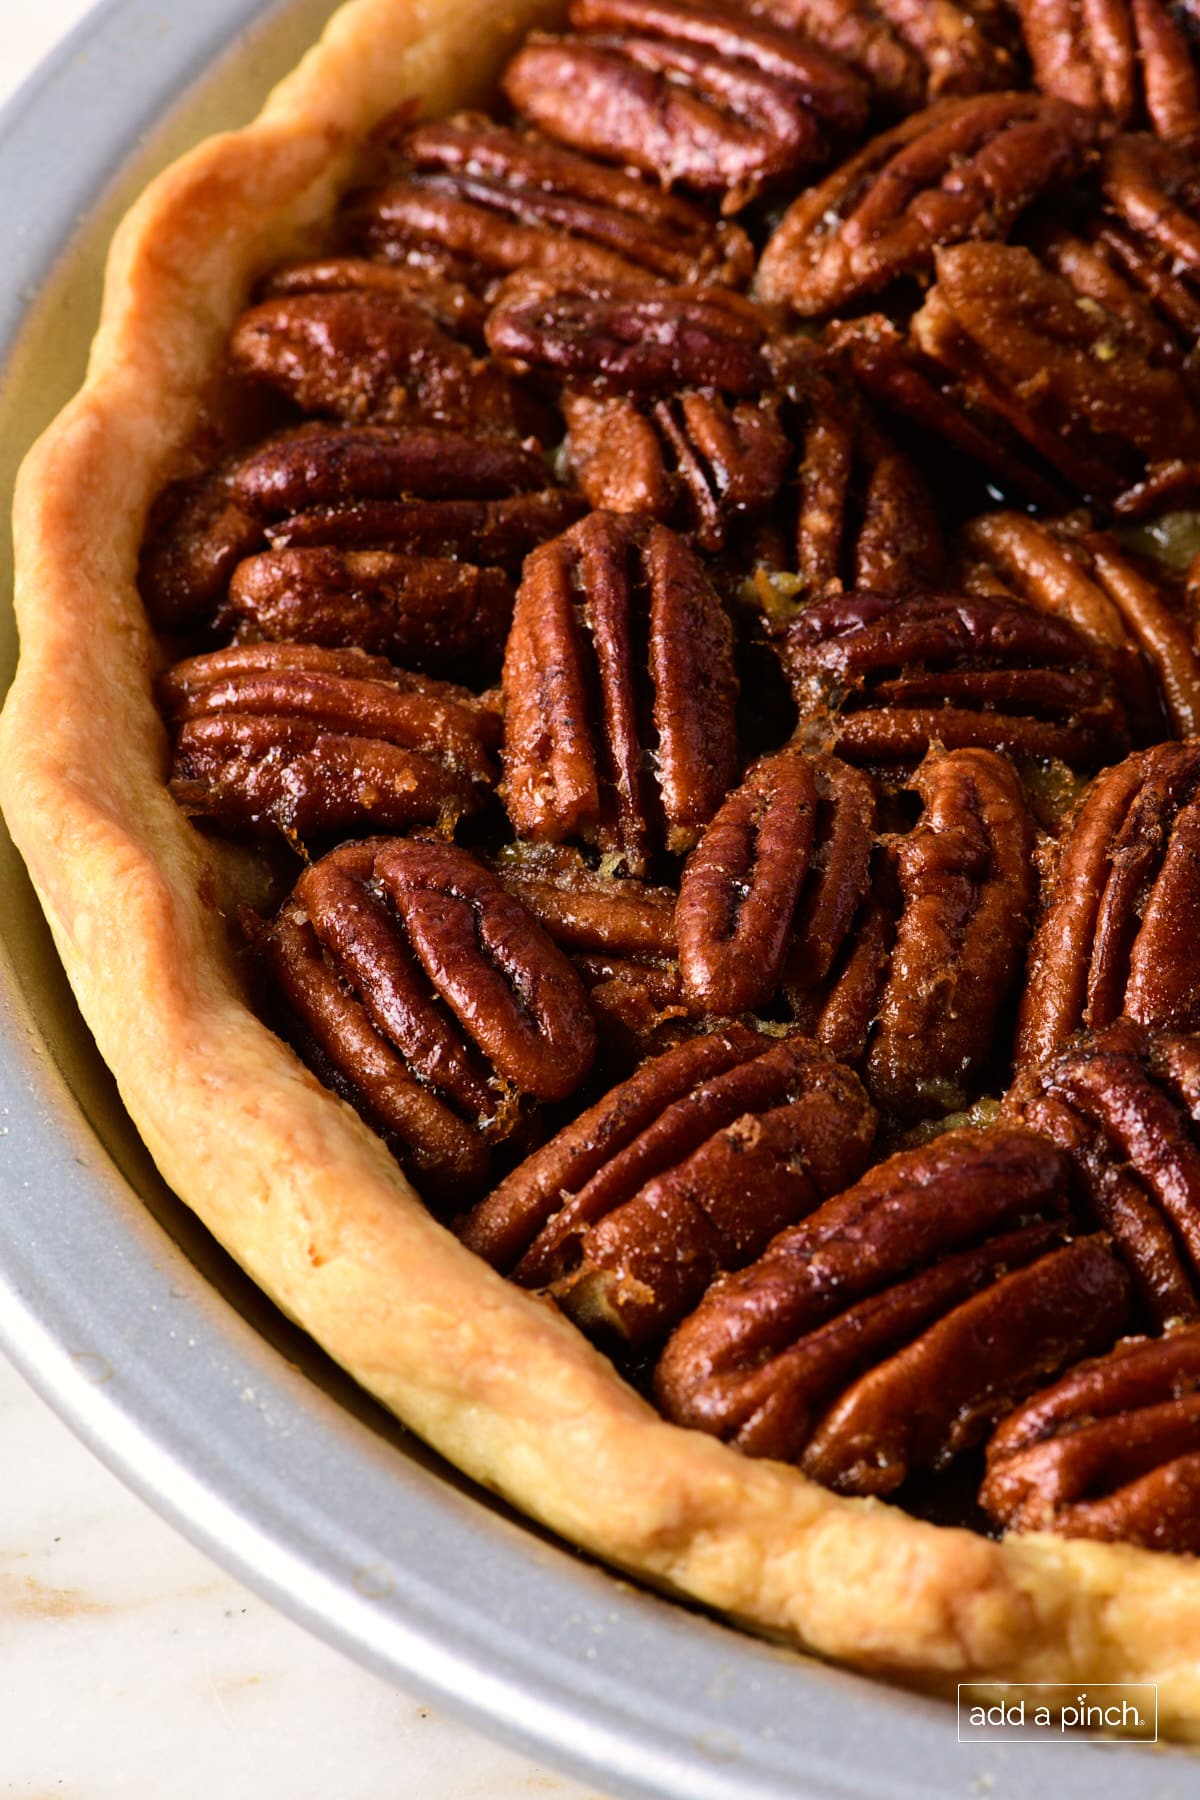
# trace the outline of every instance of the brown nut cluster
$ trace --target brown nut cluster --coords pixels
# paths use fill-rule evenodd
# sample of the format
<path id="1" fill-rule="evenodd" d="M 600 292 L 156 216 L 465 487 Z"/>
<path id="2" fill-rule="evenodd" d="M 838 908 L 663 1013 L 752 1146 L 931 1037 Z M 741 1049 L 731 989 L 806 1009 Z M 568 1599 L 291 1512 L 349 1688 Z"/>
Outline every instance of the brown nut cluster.
<path id="1" fill-rule="evenodd" d="M 866 147 L 793 202 L 765 249 L 757 274 L 757 291 L 767 302 L 786 305 L 802 317 L 817 318 L 858 306 L 904 279 L 928 281 L 938 247 L 978 238 L 1005 238 L 1023 211 L 1041 194 L 1066 185 L 1081 174 L 1095 140 L 1094 125 L 1088 116 L 1067 105 L 1025 92 L 943 101 L 871 140 Z"/>
<path id="2" fill-rule="evenodd" d="M 741 0 L 746 10 L 797 30 L 847 61 L 866 79 L 879 106 L 890 113 L 912 111 L 942 95 L 978 93 L 1014 85 L 1016 36 L 1005 0 L 969 0 L 963 5 L 951 0 L 932 6 L 901 0 Z"/>
<path id="3" fill-rule="evenodd" d="M 960 541 L 965 562 L 964 585 L 971 591 L 1009 593 L 1040 610 L 1066 619 L 1084 633 L 1108 661 L 1138 737 L 1159 739 L 1167 728 L 1175 737 L 1188 738 L 1200 733 L 1200 663 L 1177 596 L 1171 593 L 1165 580 L 1135 563 L 1110 534 L 1094 531 L 1086 515 L 1037 520 L 1024 513 L 997 510 L 967 522 Z"/>
<path id="4" fill-rule="evenodd" d="M 1118 318 L 1142 341 L 1158 364 L 1191 366 L 1200 329 L 1200 198 L 1194 154 L 1143 135 L 1125 135 L 1108 142 L 1101 157 L 1099 191 L 1089 209 L 1067 222 L 1043 217 L 1031 235 L 1031 243 L 1045 267 L 1064 279 L 1089 311 Z M 1119 502 L 1123 510 L 1149 509 L 1165 479 L 1161 474 L 1148 486 L 1140 484 Z"/>
<path id="5" fill-rule="evenodd" d="M 643 876 L 656 852 L 690 850 L 737 775 L 733 628 L 705 570 L 688 546 L 667 528 L 630 517 L 595 512 L 529 557 L 517 601 L 504 666 L 503 799 L 517 834 L 539 844 L 583 840 L 617 860 L 630 875 Z"/>
<path id="6" fill-rule="evenodd" d="M 757 1263 L 717 1284 L 669 1342 L 656 1371 L 656 1392 L 669 1419 L 719 1436 L 748 1453 L 795 1463 L 815 1480 L 846 1494 L 891 1494 L 919 1469 L 938 1468 L 981 1439 L 1006 1411 L 1075 1358 L 1109 1346 L 1128 1323 L 1127 1278 L 1101 1236 L 1067 1239 L 1068 1162 L 1053 1146 L 1030 1131 L 999 1129 L 988 1132 L 956 1131 L 876 1165 L 859 1183 L 777 1237 Z"/>
<path id="7" fill-rule="evenodd" d="M 834 591 L 817 599 L 779 632 L 778 649 L 797 701 L 805 740 L 825 742 L 850 761 L 884 765 L 915 762 L 935 743 L 949 748 L 982 747 L 1087 766 L 1119 754 L 1128 742 L 1126 721 L 1110 672 L 1092 645 L 1073 625 L 998 594 L 892 594 Z"/>
<path id="8" fill-rule="evenodd" d="M 1157 134 L 1166 139 L 1193 140 L 1200 131 L 1200 75 L 1197 23 L 1189 8 L 1160 0 L 1102 0 L 1098 5 L 1084 0 L 1015 0 L 1023 35 L 1030 55 L 1035 83 L 1045 93 L 1088 109 L 1121 127 L 1142 123 L 1143 114 Z"/>
<path id="9" fill-rule="evenodd" d="M 1147 513 L 1198 486 L 1196 400 L 1185 364 L 1200 333 L 1200 198 L 1190 160 L 1151 139 L 1125 138 L 1107 148 L 1101 174 L 1105 206 L 1078 230 L 1044 224 L 1032 235 L 1032 246 L 964 242 L 936 252 L 937 282 L 909 324 L 879 314 L 833 326 L 829 335 L 869 393 L 929 439 L 969 458 L 1007 494 L 1056 513 L 1083 498 L 1129 514 Z"/>
<path id="10" fill-rule="evenodd" d="M 500 721 L 492 710 L 461 687 L 408 673 L 361 651 L 285 644 L 235 647 L 184 660 L 170 669 L 160 684 L 160 699 L 173 736 L 170 789 L 184 809 L 232 831 L 284 835 L 296 840 L 337 831 L 395 830 L 416 824 L 448 824 L 479 807 L 497 772 L 492 753 L 499 743 Z"/>
<path id="11" fill-rule="evenodd" d="M 976 1094 L 995 1057 L 995 1032 L 1020 974 L 1036 896 L 1035 832 L 1019 783 L 1008 761 L 985 749 L 931 754 L 910 781 L 924 808 L 912 830 L 876 841 L 877 794 L 867 776 L 834 757 L 786 751 L 759 761 L 719 811 L 684 869 L 676 918 L 680 969 L 685 996 L 694 1011 L 728 1015 L 764 1009 L 782 987 L 799 1026 L 839 1059 L 861 1068 L 868 1092 L 885 1113 L 908 1120 L 962 1108 Z"/>
<path id="12" fill-rule="evenodd" d="M 431 308 L 373 285 L 282 294 L 262 301 L 241 316 L 231 337 L 230 354 L 235 369 L 277 389 L 306 415 L 333 418 L 349 424 L 425 422 L 490 434 L 521 434 L 520 397 L 500 369 L 449 334 Z"/>
<path id="13" fill-rule="evenodd" d="M 943 574 L 944 554 L 941 526 L 933 493 L 917 465 L 885 434 L 853 385 L 842 379 L 813 382 L 798 437 L 800 447 L 794 532 L 779 531 L 776 543 L 771 543 L 771 526 L 759 527 L 753 540 L 760 566 L 795 574 L 807 599 L 833 587 L 890 593 L 937 586 Z"/>
<path id="14" fill-rule="evenodd" d="M 1200 496 L 1200 92 L 1186 0 L 570 0 L 560 34 L 531 33 L 503 73 L 504 115 L 421 120 L 406 106 L 376 132 L 328 239 L 266 276 L 234 327 L 218 392 L 147 523 L 138 580 L 169 665 L 160 685 L 174 796 L 211 831 L 252 838 L 273 882 L 293 855 L 304 871 L 273 922 L 239 914 L 265 1013 L 326 1085 L 356 1108 L 472 1248 L 609 1346 L 670 1417 L 848 1493 L 954 1508 L 926 1479 L 995 1431 L 981 1503 L 996 1523 L 1200 1551 L 1200 563 L 1191 508 Z"/>
<path id="15" fill-rule="evenodd" d="M 1082 1175 L 1090 1213 L 1108 1234 L 1131 1272 L 1142 1315 L 1158 1330 L 1174 1320 L 1200 1317 L 1200 1038 L 1178 1034 L 1154 1033 L 1129 1021 L 1121 1021 L 1100 1033 L 1068 1042 L 1055 1057 L 1020 1074 L 1005 1104 L 1009 1114 L 1055 1140 L 1072 1155 Z"/>
<path id="16" fill-rule="evenodd" d="M 986 1477 L 980 1494 L 983 1507 L 995 1524 L 1017 1531 L 1051 1531 L 1063 1536 L 1132 1543 L 1148 1549 L 1200 1554 L 1200 1327 L 1175 1329 L 1160 1340 L 1125 1339 L 1105 1356 L 1085 1362 L 1011 1414 L 999 1427 L 988 1446 Z"/>
<path id="17" fill-rule="evenodd" d="M 564 452 L 588 503 L 598 510 L 641 514 L 689 531 L 702 550 L 720 551 L 734 522 L 763 514 L 783 487 L 792 451 L 781 421 L 782 397 L 770 389 L 781 355 L 774 354 L 772 321 L 748 301 L 720 290 L 625 284 L 585 284 L 526 275 L 513 278 L 499 292 L 486 329 L 490 346 L 505 365 L 565 382 L 560 402 L 567 429 Z"/>
<path id="18" fill-rule="evenodd" d="M 416 125 L 397 145 L 401 166 L 392 181 L 354 196 L 343 221 L 350 241 L 387 266 L 428 266 L 439 272 L 455 272 L 479 293 L 498 277 L 523 269 L 571 278 L 605 281 L 646 278 L 678 283 L 722 282 L 742 286 L 753 267 L 754 253 L 741 227 L 717 220 L 705 208 L 620 170 L 608 167 L 538 137 L 501 126 L 481 114 L 464 114 Z"/>
<path id="19" fill-rule="evenodd" d="M 313 424 L 272 437 L 243 457 L 229 459 L 209 476 L 169 489 L 153 520 L 141 561 L 141 589 L 154 620 L 172 631 L 203 624 L 243 636 L 362 649 L 432 670 L 497 667 L 511 616 L 516 573 L 529 550 L 567 527 L 585 508 L 579 496 L 548 486 L 544 461 L 530 446 L 435 428 L 333 427 Z"/>
<path id="20" fill-rule="evenodd" d="M 406 839 L 376 839 L 343 844 L 306 870 L 259 949 L 317 1070 L 384 1132 L 408 1167 L 441 1194 L 477 1189 L 486 1178 L 491 1147 L 517 1129 L 524 1102 L 563 1100 L 589 1073 L 596 1045 L 594 1024 L 582 984 L 570 964 L 524 907 L 471 854 L 448 844 Z"/>
<path id="21" fill-rule="evenodd" d="M 1092 786 L 1061 851 L 1055 886 L 1032 946 L 1028 984 L 1021 1004 L 1018 1063 L 1037 1063 L 1052 1055 L 1081 1027 L 1102 1030 L 1124 1016 L 1154 1030 L 1200 1031 L 1200 743 L 1193 741 L 1142 750 L 1100 776 Z"/>
<path id="22" fill-rule="evenodd" d="M 1161 363 L 1124 319 L 1095 302 L 1083 306 L 1073 287 L 1020 246 L 964 243 L 938 253 L 936 283 L 911 325 L 915 343 L 954 382 L 1013 429 L 1031 450 L 1079 495 L 1109 499 L 1153 474 L 1162 463 L 1200 458 L 1200 413 L 1179 368 Z"/>
<path id="23" fill-rule="evenodd" d="M 847 63 L 796 34 L 761 22 L 728 7 L 685 0 L 570 0 L 568 36 L 533 35 L 509 64 L 502 81 L 506 96 L 519 113 L 552 138 L 603 160 L 632 166 L 658 179 L 665 188 L 680 187 L 719 198 L 724 213 L 735 213 L 770 185 L 801 174 L 828 160 L 830 143 L 853 136 L 866 120 L 867 86 Z"/>
<path id="24" fill-rule="evenodd" d="M 522 1284 L 547 1290 L 584 1329 L 614 1332 L 635 1351 L 650 1348 L 696 1304 L 717 1274 L 752 1261 L 776 1233 L 856 1177 L 867 1164 L 875 1127 L 875 1114 L 856 1078 L 806 1039 L 765 1037 L 738 1025 L 684 1042 L 649 1062 L 507 1177 L 467 1218 L 460 1231 L 467 1244 Z"/>
<path id="25" fill-rule="evenodd" d="M 857 912 L 851 913 L 847 891 L 835 921 L 816 914 L 821 938 L 796 936 L 784 969 L 784 987 L 797 1023 L 841 1059 L 860 1068 L 871 1096 L 888 1115 L 910 1121 L 960 1109 L 976 1096 L 997 1062 L 996 1039 L 1020 977 L 1036 897 L 1035 832 L 1020 784 L 1006 759 L 984 749 L 931 753 L 909 782 L 923 809 L 910 830 L 884 836 Z"/>

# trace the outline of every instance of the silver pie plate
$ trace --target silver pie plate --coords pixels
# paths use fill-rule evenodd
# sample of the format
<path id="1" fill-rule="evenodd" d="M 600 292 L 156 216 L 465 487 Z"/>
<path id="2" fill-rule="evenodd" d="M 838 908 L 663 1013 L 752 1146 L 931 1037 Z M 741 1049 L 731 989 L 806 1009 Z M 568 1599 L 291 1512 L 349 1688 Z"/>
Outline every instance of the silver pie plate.
<path id="1" fill-rule="evenodd" d="M 22 867 L 6 836 L 0 839 L 0 1344 L 57 1411 L 112 1469 L 202 1548 L 290 1615 L 362 1663 L 611 1794 L 675 1800 L 944 1800 L 1019 1800 L 1043 1784 L 1065 1800 L 1180 1794 L 1200 1788 L 1200 1768 L 1185 1752 L 1063 1743 L 958 1744 L 955 1708 L 773 1648 L 612 1576 L 511 1515 L 410 1438 L 271 1308 L 159 1181 L 74 1006 Z M 164 9 L 141 0 L 107 0 L 0 114 L 0 239 L 7 249 L 0 303 L 0 495 L 5 509 L 19 455 L 78 384 L 98 302 L 103 249 L 118 213 L 153 171 L 207 131 L 244 120 L 333 11 L 331 0 L 194 0 Z M 8 599 L 0 605 L 0 661 L 6 686 L 16 652 Z M 0 544 L 0 589 L 9 594 L 10 552 Z"/>

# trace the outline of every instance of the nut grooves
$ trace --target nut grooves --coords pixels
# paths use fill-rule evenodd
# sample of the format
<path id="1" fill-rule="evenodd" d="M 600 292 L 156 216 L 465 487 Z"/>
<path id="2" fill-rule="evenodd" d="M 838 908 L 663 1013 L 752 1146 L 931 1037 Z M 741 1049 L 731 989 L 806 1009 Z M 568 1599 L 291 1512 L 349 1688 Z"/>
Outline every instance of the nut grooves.
<path id="1" fill-rule="evenodd" d="M 1200 1553 L 1200 678 L 1194 512 L 1200 488 L 1200 89 L 1187 9 L 1140 0 L 1081 7 L 1052 0 L 571 0 L 562 31 L 529 35 L 504 71 L 496 113 L 389 120 L 324 240 L 266 276 L 232 329 L 223 383 L 233 398 L 151 510 L 140 581 L 161 644 L 170 790 L 208 836 L 247 838 L 283 905 L 231 923 L 262 1013 L 383 1139 L 464 1244 L 589 1333 L 670 1418 L 845 1492 L 920 1506 L 988 1463 L 979 1503 L 997 1528 L 1050 1530 Z"/>

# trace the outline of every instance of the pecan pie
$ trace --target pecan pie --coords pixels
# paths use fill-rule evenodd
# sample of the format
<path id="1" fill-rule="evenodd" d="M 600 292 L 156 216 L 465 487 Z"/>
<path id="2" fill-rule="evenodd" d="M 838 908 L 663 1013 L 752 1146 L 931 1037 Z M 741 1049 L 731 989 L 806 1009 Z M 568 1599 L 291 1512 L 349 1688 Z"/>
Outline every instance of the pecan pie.
<path id="1" fill-rule="evenodd" d="M 21 665 L 0 732 L 2 798 L 88 1021 L 163 1174 L 264 1289 L 370 1391 L 469 1475 L 605 1561 L 789 1643 L 943 1692 L 960 1680 L 1156 1681 L 1164 1730 L 1200 1732 L 1200 1003 L 1200 560 L 1200 131 L 1190 8 L 1156 1 L 892 0 L 352 0 L 255 124 L 198 148 L 151 187 L 120 231 L 88 383 L 27 459 L 16 504 Z"/>

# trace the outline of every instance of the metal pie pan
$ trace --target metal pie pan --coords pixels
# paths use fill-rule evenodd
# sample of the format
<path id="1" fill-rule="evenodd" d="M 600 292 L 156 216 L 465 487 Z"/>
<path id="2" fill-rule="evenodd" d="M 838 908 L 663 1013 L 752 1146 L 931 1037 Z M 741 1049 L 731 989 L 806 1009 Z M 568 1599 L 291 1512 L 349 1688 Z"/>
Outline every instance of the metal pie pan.
<path id="1" fill-rule="evenodd" d="M 957 1800 L 972 1793 L 1014 1800 L 1044 1783 L 1065 1800 L 1176 1794 L 1195 1785 L 1197 1767 L 1186 1751 L 1061 1743 L 957 1744 L 955 1708 L 776 1649 L 618 1579 L 521 1522 L 408 1437 L 266 1303 L 159 1181 L 78 1016 L 19 861 L 5 836 L 0 852 L 0 1343 L 57 1411 L 122 1478 L 212 1556 L 292 1616 L 357 1659 L 514 1744 L 615 1794 L 670 1800 L 878 1800 Z M 123 205 L 157 167 L 208 130 L 243 120 L 332 12 L 331 0 L 200 0 L 165 12 L 141 0 L 107 0 L 0 114 L 0 225 L 7 250 L 7 281 L 0 300 L 0 489 L 7 497 L 20 454 L 81 378 L 106 239 Z M 5 686 L 16 655 L 8 602 L 0 626 Z M 8 544 L 0 548 L 0 582 L 8 593 Z"/>

